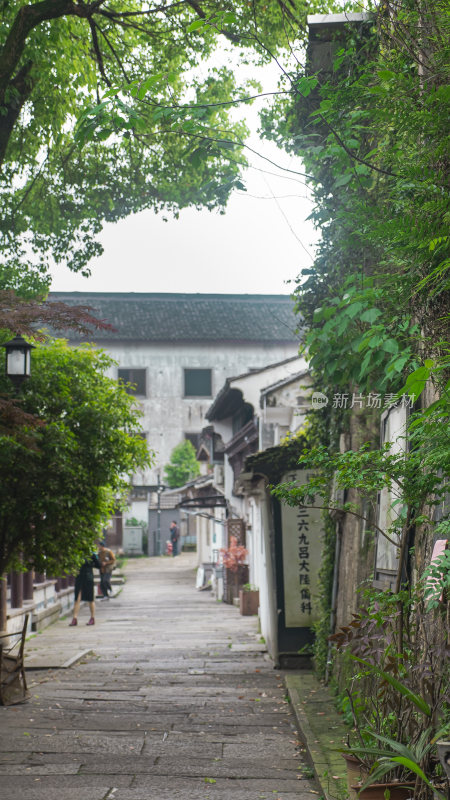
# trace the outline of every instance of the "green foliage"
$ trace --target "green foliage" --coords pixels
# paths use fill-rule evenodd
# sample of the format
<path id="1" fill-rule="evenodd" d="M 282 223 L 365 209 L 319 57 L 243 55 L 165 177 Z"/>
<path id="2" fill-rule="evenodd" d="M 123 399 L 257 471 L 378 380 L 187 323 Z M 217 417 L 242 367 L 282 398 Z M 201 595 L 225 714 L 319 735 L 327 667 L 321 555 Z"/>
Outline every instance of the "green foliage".
<path id="1" fill-rule="evenodd" d="M 450 550 L 445 550 L 428 566 L 424 573 L 423 578 L 425 588 L 424 595 L 426 606 L 428 610 L 439 608 L 441 595 L 446 592 L 447 601 L 450 594 Z M 448 529 L 445 533 L 448 535 Z"/>
<path id="2" fill-rule="evenodd" d="M 57 574 L 64 570 L 73 571 L 91 548 L 121 496 L 125 498 L 129 487 L 126 477 L 147 464 L 149 457 L 146 445 L 140 438 L 140 413 L 121 385 L 104 374 L 114 363 L 106 354 L 89 348 L 71 348 L 61 339 L 36 348 L 33 352 L 32 376 L 20 391 L 24 411 L 38 416 L 43 424 L 30 428 L 22 426 L 9 433 L 2 428 L 0 452 L 0 505 L 2 509 L 0 524 L 0 573 L 21 566 Z M 3 373 L 0 379 L 1 391 L 10 392 L 9 381 Z"/>
<path id="3" fill-rule="evenodd" d="M 320 616 L 314 627 L 315 638 L 313 651 L 314 659 L 314 669 L 321 678 L 327 677 L 329 670 L 329 649 L 328 638 L 330 631 L 330 617 L 332 610 L 331 606 L 336 542 L 336 524 L 325 511 L 322 518 L 323 522 L 324 534 L 322 542 L 322 556 L 319 573 L 318 598 L 320 606 Z"/>
<path id="4" fill-rule="evenodd" d="M 445 494 L 445 487 L 442 483 L 441 470 L 446 472 L 450 465 L 449 449 L 444 439 L 441 447 L 433 449 L 433 471 L 424 471 L 423 449 L 429 445 L 429 426 L 421 414 L 412 417 L 413 423 L 420 423 L 413 429 L 412 440 L 414 447 L 406 458 L 403 447 L 399 452 L 391 452 L 392 443 L 388 442 L 381 449 L 372 449 L 371 444 L 365 444 L 357 451 L 350 450 L 344 453 L 331 453 L 324 444 L 305 451 L 297 463 L 305 469 L 316 470 L 306 484 L 298 486 L 294 483 L 280 484 L 271 490 L 275 496 L 292 506 L 314 504 L 316 496 L 322 498 L 322 507 L 332 511 L 351 513 L 361 516 L 359 505 L 330 499 L 329 488 L 334 480 L 336 489 L 357 489 L 360 496 L 373 504 L 377 493 L 385 487 L 392 492 L 393 521 L 385 531 L 373 526 L 381 534 L 399 546 L 413 516 L 416 524 L 432 521 L 430 515 L 432 508 L 440 503 Z M 439 435 L 434 424 L 434 432 Z"/>
<path id="5" fill-rule="evenodd" d="M 42 293 L 48 286 L 48 259 L 89 275 L 89 261 L 103 250 L 97 239 L 103 225 L 144 209 L 175 211 L 188 206 L 223 209 L 233 188 L 240 185 L 240 148 L 231 143 L 246 136 L 245 125 L 231 120 L 228 111 L 243 96 L 228 68 L 208 69 L 208 59 L 224 42 L 238 51 L 242 60 L 267 61 L 284 43 L 287 30 L 304 29 L 306 11 L 312 7 L 303 0 L 294 0 L 287 5 L 279 0 L 252 4 L 227 0 L 216 5 L 200 0 L 195 3 L 169 3 L 159 0 L 144 9 L 139 1 L 116 0 L 113 7 L 101 3 L 70 3 L 60 0 L 28 4 L 21 0 L 3 2 L 0 20 L 0 152 L 1 253 L 0 282 L 3 288 Z M 75 143 L 72 129 L 79 119 Z"/>
<path id="6" fill-rule="evenodd" d="M 401 6 L 379 6 L 371 24 L 349 25 L 335 34 L 333 66 L 312 75 L 308 62 L 291 81 L 288 95 L 280 96 L 263 114 L 263 131 L 280 146 L 302 157 L 313 188 L 315 207 L 312 217 L 322 234 L 313 266 L 303 269 L 296 283 L 297 308 L 307 332 L 304 347 L 310 359 L 315 388 L 330 397 L 338 393 L 391 393 L 393 400 L 405 393 L 424 409 L 412 417 L 407 430 L 408 443 L 394 442 L 377 452 L 377 408 L 373 410 L 372 438 L 368 413 L 356 420 L 353 410 L 329 407 L 309 414 L 312 450 L 300 463 L 319 472 L 306 487 L 279 487 L 275 494 L 287 502 L 309 504 L 317 493 L 331 514 L 330 525 L 348 512 L 364 518 L 373 531 L 377 492 L 390 489 L 392 523 L 387 531 L 376 531 L 401 547 L 398 581 L 407 556 L 407 541 L 414 528 L 446 538 L 449 522 L 445 517 L 436 525 L 432 515 L 443 496 L 444 477 L 449 474 L 449 346 L 445 339 L 448 317 L 448 123 L 449 32 L 447 10 L 443 0 L 430 5 L 414 0 Z M 351 447 L 355 447 L 354 428 L 367 445 L 354 453 L 339 454 L 339 434 L 351 428 Z M 323 662 L 328 611 L 325 604 L 315 647 Z M 333 489 L 358 490 L 356 503 L 337 503 Z M 325 562 L 334 559 L 332 536 L 325 546 Z M 438 398 L 430 406 L 424 388 L 433 389 Z M 445 581 L 438 566 L 432 568 L 441 588 Z"/>
<path id="7" fill-rule="evenodd" d="M 312 366 L 323 385 L 350 388 L 357 385 L 361 391 L 398 390 L 409 371 L 417 369 L 423 357 L 442 358 L 440 343 L 445 327 L 445 291 L 448 287 L 448 132 L 446 108 L 448 104 L 448 27 L 445 5 L 441 0 L 428 9 L 415 0 L 407 8 L 392 12 L 402 16 L 397 25 L 381 7 L 376 18 L 377 25 L 349 25 L 337 48 L 333 72 L 312 76 L 301 72 L 288 99 L 280 99 L 263 116 L 264 131 L 280 145 L 301 155 L 312 181 L 316 205 L 312 217 L 323 233 L 313 267 L 301 271 L 296 290 L 298 306 L 308 330 L 305 342 Z"/>
<path id="8" fill-rule="evenodd" d="M 419 583 L 413 592 L 403 591 L 399 594 L 379 593 L 372 588 L 363 592 L 363 605 L 350 624 L 342 627 L 330 638 L 340 651 L 354 666 L 347 685 L 345 709 L 351 713 L 353 731 L 344 752 L 350 752 L 359 758 L 367 770 L 369 783 L 381 780 L 388 773 L 400 780 L 420 778 L 413 796 L 422 797 L 424 786 L 430 788 L 439 778 L 435 748 L 436 741 L 449 732 L 448 701 L 448 659 L 446 655 L 446 644 L 440 633 L 438 624 L 439 614 L 427 610 L 423 584 Z"/>
<path id="9" fill-rule="evenodd" d="M 415 746 L 407 746 L 391 738 L 370 732 L 366 732 L 377 741 L 378 746 L 369 747 L 365 746 L 351 748 L 351 752 L 358 757 L 365 757 L 369 755 L 376 760 L 373 768 L 362 785 L 361 791 L 367 786 L 379 781 L 394 770 L 400 767 L 406 771 L 406 775 L 399 780 L 407 780 L 411 778 L 411 774 L 419 777 L 421 781 L 434 791 L 434 796 L 440 800 L 445 800 L 446 795 L 439 791 L 434 784 L 428 778 L 420 765 L 429 755 L 439 738 L 446 737 L 449 732 L 449 727 L 447 726 L 436 733 L 431 727 L 424 730 Z"/>
<path id="10" fill-rule="evenodd" d="M 166 481 L 170 488 L 175 488 L 180 487 L 200 474 L 200 468 L 196 458 L 196 452 L 194 447 L 189 440 L 185 440 L 174 448 L 170 457 L 170 462 L 164 467 Z"/>
<path id="11" fill-rule="evenodd" d="M 298 460 L 306 448 L 307 441 L 303 432 L 285 438 L 278 446 L 266 449 L 248 457 L 246 461 L 248 468 L 265 475 L 270 481 L 275 483 L 280 480 L 284 473 L 297 468 Z"/>
<path id="12" fill-rule="evenodd" d="M 375 673 L 380 678 L 391 686 L 418 709 L 423 714 L 431 718 L 432 712 L 430 706 L 423 698 L 413 692 L 393 675 L 381 669 L 376 664 L 372 664 L 352 654 L 351 657 L 356 661 Z"/>
<path id="13" fill-rule="evenodd" d="M 393 305 L 387 321 L 386 294 L 383 288 L 375 286 L 372 278 L 365 279 L 366 287 L 362 289 L 358 279 L 350 277 L 342 284 L 344 293 L 334 297 L 329 297 L 325 306 L 313 309 L 313 327 L 307 332 L 303 349 L 309 354 L 310 366 L 322 375 L 327 384 L 338 386 L 357 386 L 361 392 L 370 393 L 375 387 L 378 393 L 388 387 L 391 392 L 400 385 L 401 376 L 407 366 L 416 366 L 417 360 L 414 350 L 419 327 L 412 323 L 409 314 L 396 314 Z M 337 350 L 346 356 L 342 359 L 331 357 Z M 305 283 L 314 280 L 309 277 Z M 302 283 L 302 291 L 307 288 Z"/>
<path id="14" fill-rule="evenodd" d="M 145 530 L 148 525 L 147 521 L 142 520 L 138 520 L 135 516 L 131 518 L 126 520 L 125 524 L 128 526 L 133 527 L 140 527 Z"/>

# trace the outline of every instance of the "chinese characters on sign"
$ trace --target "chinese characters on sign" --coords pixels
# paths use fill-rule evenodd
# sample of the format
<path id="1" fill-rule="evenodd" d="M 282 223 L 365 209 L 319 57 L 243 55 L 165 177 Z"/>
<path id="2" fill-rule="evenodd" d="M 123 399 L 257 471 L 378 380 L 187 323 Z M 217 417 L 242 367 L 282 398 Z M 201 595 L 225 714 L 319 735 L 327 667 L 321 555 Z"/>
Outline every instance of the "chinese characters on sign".
<path id="1" fill-rule="evenodd" d="M 323 532 L 320 509 L 305 507 L 292 507 L 282 504 L 281 509 L 285 620 L 286 627 L 310 627 L 318 618 L 318 576 L 321 560 Z M 281 482 L 307 483 L 310 472 L 302 471 L 295 471 L 284 476 Z"/>
<path id="2" fill-rule="evenodd" d="M 367 396 L 358 393 L 337 393 L 333 395 L 333 408 L 389 408 L 392 406 L 403 405 L 404 407 L 412 409 L 415 401 L 415 395 L 409 395 L 403 394 L 400 400 L 395 394 L 388 394 L 382 395 L 378 393 L 374 393 L 370 392 Z"/>
<path id="3" fill-rule="evenodd" d="M 366 408 L 389 409 L 393 407 L 403 407 L 409 409 L 413 409 L 414 403 L 416 398 L 414 394 L 403 394 L 400 398 L 394 394 L 383 394 L 374 392 L 370 392 L 366 395 L 358 393 L 343 392 L 333 394 L 331 402 L 333 408 L 354 408 L 361 409 Z M 315 391 L 311 397 L 312 407 L 316 409 L 325 407 L 329 404 L 330 400 L 328 396 L 321 392 Z"/>

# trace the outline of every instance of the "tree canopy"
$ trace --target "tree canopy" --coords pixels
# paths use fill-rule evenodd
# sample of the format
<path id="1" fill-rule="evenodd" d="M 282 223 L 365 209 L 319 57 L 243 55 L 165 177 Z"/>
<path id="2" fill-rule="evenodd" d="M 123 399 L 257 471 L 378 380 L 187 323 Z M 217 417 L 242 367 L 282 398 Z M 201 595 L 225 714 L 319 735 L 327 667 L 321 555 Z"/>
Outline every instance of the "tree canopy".
<path id="1" fill-rule="evenodd" d="M 322 234 L 314 265 L 303 270 L 297 281 L 298 306 L 308 327 L 305 345 L 324 392 L 324 387 L 391 392 L 401 387 L 408 372 L 419 366 L 424 357 L 438 358 L 441 352 L 439 345 L 446 332 L 445 309 L 448 286 L 448 103 L 448 23 L 444 2 L 429 4 L 416 0 L 403 9 L 381 10 L 369 20 L 348 26 L 334 39 L 335 56 L 326 69 L 314 74 L 309 63 L 298 72 L 294 93 L 278 102 L 264 115 L 264 131 L 282 146 L 301 155 L 310 176 L 316 202 L 313 217 Z"/>
<path id="2" fill-rule="evenodd" d="M 189 440 L 185 440 L 174 448 L 170 457 L 170 462 L 164 467 L 166 481 L 170 488 L 176 488 L 181 486 L 198 476 L 200 473 L 199 465 L 196 459 L 196 455 L 195 448 Z"/>
<path id="3" fill-rule="evenodd" d="M 33 353 L 32 377 L 21 388 L 22 409 L 28 414 L 39 417 L 41 424 L 32 426 L 22 425 L 13 431 L 0 433 L 0 574 L 12 568 L 34 568 L 38 571 L 57 574 L 64 570 L 73 571 L 92 545 L 95 538 L 128 487 L 129 481 L 126 477 L 147 464 L 150 459 L 146 443 L 140 438 L 140 414 L 133 400 L 119 383 L 104 374 L 114 362 L 105 354 L 87 347 L 73 348 L 59 340 L 36 347 Z M 9 392 L 8 380 L 2 371 L 0 392 Z"/>
<path id="4" fill-rule="evenodd" d="M 73 330 L 89 336 L 96 329 L 113 330 L 111 325 L 95 318 L 91 313 L 92 309 L 87 306 L 70 306 L 60 301 L 50 301 L 44 302 L 35 298 L 26 298 L 19 296 L 12 290 L 0 291 L 0 344 L 4 344 L 13 337 L 19 335 L 35 341 L 45 341 L 48 337 L 48 329 L 68 331 Z M 40 419 L 34 414 L 29 414 L 23 411 L 21 400 L 17 395 L 6 394 L 0 395 L 0 430 L 4 430 L 8 433 L 22 425 L 31 426 L 42 424 Z"/>
<path id="5" fill-rule="evenodd" d="M 127 0 L 84 2 L 69 0 L 39 0 L 27 4 L 20 0 L 1 2 L 0 41 L 0 200 L 3 209 L 0 223 L 1 287 L 37 291 L 48 285 L 49 260 L 88 274 L 90 259 L 102 251 L 96 237 L 105 221 L 114 221 L 145 208 L 177 210 L 189 205 L 223 209 L 229 194 L 239 177 L 242 149 L 229 143 L 230 137 L 240 141 L 246 132 L 242 123 L 230 123 L 226 102 L 241 95 L 228 68 L 199 68 L 216 48 L 219 35 L 223 41 L 240 48 L 242 58 L 249 58 L 249 40 L 259 58 L 268 58 L 267 50 L 259 46 L 253 35 L 257 25 L 258 36 L 274 51 L 285 36 L 286 27 L 293 29 L 305 16 L 305 0 L 273 0 L 269 3 L 223 2 L 181 0 L 173 3 L 159 0 L 148 6 Z M 114 112 L 94 138 L 74 141 L 73 126 L 86 107 L 101 106 L 106 92 L 112 89 L 115 99 Z M 189 119 L 170 125 L 164 124 L 167 106 L 183 101 L 203 105 L 204 129 L 214 130 L 214 142 L 193 131 Z M 134 85 L 138 94 L 143 84 L 151 102 L 137 124 L 129 94 L 121 94 L 117 87 Z"/>

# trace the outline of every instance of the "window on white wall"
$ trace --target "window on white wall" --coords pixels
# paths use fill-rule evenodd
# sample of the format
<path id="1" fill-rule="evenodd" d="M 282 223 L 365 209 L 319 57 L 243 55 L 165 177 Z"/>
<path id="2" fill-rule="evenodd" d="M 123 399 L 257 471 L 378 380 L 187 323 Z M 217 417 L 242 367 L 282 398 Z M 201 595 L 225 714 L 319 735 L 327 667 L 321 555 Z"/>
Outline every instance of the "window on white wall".
<path id="1" fill-rule="evenodd" d="M 189 369 L 185 368 L 184 371 L 184 397 L 212 397 L 212 370 L 195 368 Z"/>
<path id="2" fill-rule="evenodd" d="M 130 368 L 119 368 L 118 373 L 118 377 L 120 381 L 126 384 L 132 384 L 126 387 L 127 393 L 137 396 L 146 396 L 146 369 Z"/>
<path id="3" fill-rule="evenodd" d="M 190 441 L 196 451 L 197 451 L 200 445 L 201 433 L 185 432 L 184 436 L 185 440 L 186 440 Z"/>

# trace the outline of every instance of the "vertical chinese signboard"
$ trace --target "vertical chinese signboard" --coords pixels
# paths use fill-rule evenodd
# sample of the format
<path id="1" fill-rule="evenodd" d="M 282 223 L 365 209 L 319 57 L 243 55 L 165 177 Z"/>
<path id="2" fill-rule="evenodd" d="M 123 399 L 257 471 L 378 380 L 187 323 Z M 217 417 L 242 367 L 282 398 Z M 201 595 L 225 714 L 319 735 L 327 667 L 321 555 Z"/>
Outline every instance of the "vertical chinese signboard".
<path id="1" fill-rule="evenodd" d="M 323 525 L 320 509 L 308 507 L 291 507 L 281 503 L 282 552 L 284 600 L 284 624 L 286 628 L 310 628 L 319 619 L 318 589 L 323 540 Z M 282 482 L 294 482 L 299 485 L 307 483 L 310 473 L 300 470 L 283 475 Z"/>

